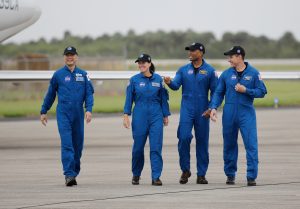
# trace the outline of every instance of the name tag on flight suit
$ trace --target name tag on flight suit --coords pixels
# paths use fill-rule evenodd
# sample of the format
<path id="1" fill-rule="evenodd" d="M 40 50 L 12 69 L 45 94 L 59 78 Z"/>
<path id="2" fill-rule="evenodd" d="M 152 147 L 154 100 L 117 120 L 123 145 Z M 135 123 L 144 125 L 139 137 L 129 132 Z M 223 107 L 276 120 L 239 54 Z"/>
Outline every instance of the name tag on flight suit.
<path id="1" fill-rule="evenodd" d="M 160 87 L 160 83 L 154 82 L 152 82 L 152 86 L 155 87 Z"/>
<path id="2" fill-rule="evenodd" d="M 76 81 L 82 82 L 83 80 L 84 82 L 84 76 L 83 78 L 82 74 L 76 74 Z"/>

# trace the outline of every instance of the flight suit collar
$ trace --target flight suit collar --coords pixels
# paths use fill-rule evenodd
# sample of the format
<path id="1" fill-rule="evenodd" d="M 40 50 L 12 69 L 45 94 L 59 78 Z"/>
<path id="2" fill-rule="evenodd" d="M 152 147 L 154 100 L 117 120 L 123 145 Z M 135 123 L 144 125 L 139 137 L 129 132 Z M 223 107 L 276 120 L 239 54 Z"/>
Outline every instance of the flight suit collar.
<path id="1" fill-rule="evenodd" d="M 205 68 L 205 67 L 207 64 L 205 60 L 203 58 L 202 61 L 202 65 L 198 68 L 201 69 Z M 193 70 L 194 68 L 192 61 L 191 63 L 190 61 L 190 66 Z"/>
<path id="2" fill-rule="evenodd" d="M 248 70 L 249 72 L 250 64 L 248 62 L 244 62 L 246 66 L 246 67 L 243 72 L 242 75 L 244 75 Z M 232 67 L 231 70 L 233 73 L 237 74 L 237 73 L 236 69 Z"/>
<path id="3" fill-rule="evenodd" d="M 65 70 L 71 73 L 71 72 L 67 66 L 65 64 L 64 68 Z M 75 66 L 73 73 L 76 73 L 78 70 L 77 66 Z"/>
<path id="4" fill-rule="evenodd" d="M 153 73 L 151 77 L 147 77 L 143 75 L 145 74 L 141 73 L 140 72 L 140 76 L 143 78 L 153 80 L 154 79 L 155 73 Z"/>

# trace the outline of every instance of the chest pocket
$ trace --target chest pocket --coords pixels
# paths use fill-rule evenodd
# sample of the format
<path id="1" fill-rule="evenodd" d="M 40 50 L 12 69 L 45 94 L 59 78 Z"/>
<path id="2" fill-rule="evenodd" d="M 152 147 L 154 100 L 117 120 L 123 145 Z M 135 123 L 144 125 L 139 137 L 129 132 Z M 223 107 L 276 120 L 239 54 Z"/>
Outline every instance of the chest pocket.
<path id="1" fill-rule="evenodd" d="M 197 77 L 197 81 L 201 81 L 209 79 L 208 78 L 208 74 L 204 74 L 198 73 Z"/>
<path id="2" fill-rule="evenodd" d="M 78 92 L 84 92 L 85 88 L 85 78 L 82 76 L 75 76 L 75 87 Z"/>
<path id="3" fill-rule="evenodd" d="M 235 86 L 239 81 L 239 79 L 237 75 L 233 74 L 228 78 L 227 83 L 227 85 L 233 88 L 235 87 Z"/>
<path id="4" fill-rule="evenodd" d="M 243 78 L 242 78 L 240 83 L 246 87 L 248 88 L 252 88 L 254 79 L 253 76 L 249 75 L 244 75 Z"/>
<path id="5" fill-rule="evenodd" d="M 136 95 L 137 96 L 139 97 L 143 95 L 144 93 L 145 92 L 146 92 L 148 87 L 147 86 L 146 82 L 142 81 L 141 81 L 134 83 L 134 91 Z"/>
<path id="6" fill-rule="evenodd" d="M 197 81 L 209 80 L 207 79 L 209 78 L 208 71 L 207 70 L 201 69 L 197 72 Z"/>

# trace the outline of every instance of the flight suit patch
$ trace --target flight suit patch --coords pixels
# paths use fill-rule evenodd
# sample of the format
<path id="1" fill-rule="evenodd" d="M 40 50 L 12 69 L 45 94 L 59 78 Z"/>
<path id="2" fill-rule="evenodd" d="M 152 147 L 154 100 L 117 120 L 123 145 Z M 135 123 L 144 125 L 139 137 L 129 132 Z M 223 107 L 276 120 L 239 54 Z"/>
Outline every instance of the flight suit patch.
<path id="1" fill-rule="evenodd" d="M 252 76 L 246 76 L 245 75 L 244 80 L 250 81 L 252 78 Z"/>
<path id="2" fill-rule="evenodd" d="M 199 73 L 205 75 L 207 74 L 207 71 L 205 70 L 200 70 Z"/>
<path id="3" fill-rule="evenodd" d="M 190 75 L 193 74 L 194 71 L 192 70 L 188 70 L 188 74 Z"/>
<path id="4" fill-rule="evenodd" d="M 65 78 L 65 82 L 70 82 L 71 78 L 70 76 L 66 76 Z"/>

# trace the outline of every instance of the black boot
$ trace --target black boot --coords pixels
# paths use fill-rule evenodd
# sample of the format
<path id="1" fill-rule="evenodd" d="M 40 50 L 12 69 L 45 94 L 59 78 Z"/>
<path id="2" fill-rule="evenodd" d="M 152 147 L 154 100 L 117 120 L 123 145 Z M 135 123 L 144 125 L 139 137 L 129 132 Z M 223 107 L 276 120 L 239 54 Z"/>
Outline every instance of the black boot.
<path id="1" fill-rule="evenodd" d="M 135 185 L 139 185 L 139 183 L 140 177 L 138 176 L 133 176 L 132 180 L 132 184 Z"/>
<path id="2" fill-rule="evenodd" d="M 65 179 L 65 184 L 66 186 L 70 186 L 77 185 L 77 183 L 75 177 L 66 176 Z"/>
<path id="3" fill-rule="evenodd" d="M 233 176 L 228 176 L 226 182 L 227 185 L 234 185 L 235 183 L 235 177 Z"/>
<path id="4" fill-rule="evenodd" d="M 188 178 L 191 176 L 191 172 L 190 171 L 186 171 L 182 173 L 179 183 L 182 184 L 186 184 L 188 182 Z"/>
<path id="5" fill-rule="evenodd" d="M 152 180 L 152 185 L 157 186 L 162 186 L 162 182 L 159 178 L 157 179 Z"/>
<path id="6" fill-rule="evenodd" d="M 256 186 L 256 182 L 255 179 L 247 179 L 247 185 L 250 186 Z"/>
<path id="7" fill-rule="evenodd" d="M 205 177 L 206 176 L 197 176 L 197 184 L 208 184 L 208 182 Z"/>

